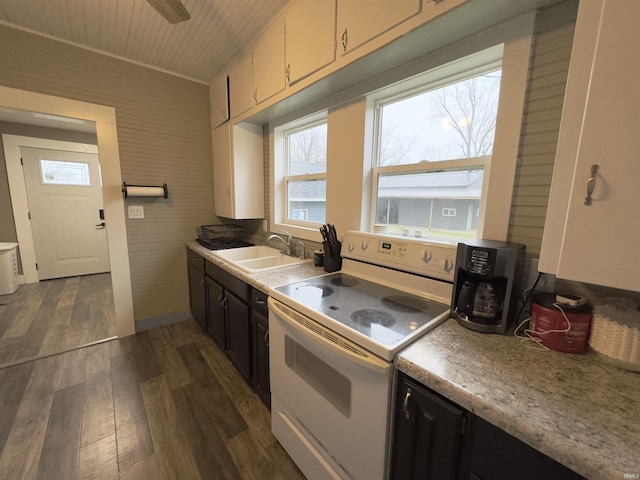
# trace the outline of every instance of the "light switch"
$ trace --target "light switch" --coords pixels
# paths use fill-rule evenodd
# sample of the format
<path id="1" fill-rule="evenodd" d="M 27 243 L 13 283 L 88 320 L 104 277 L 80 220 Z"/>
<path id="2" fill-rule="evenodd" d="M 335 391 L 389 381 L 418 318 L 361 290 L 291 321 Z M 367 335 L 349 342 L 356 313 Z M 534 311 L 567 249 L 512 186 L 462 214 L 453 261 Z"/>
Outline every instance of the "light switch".
<path id="1" fill-rule="evenodd" d="M 131 219 L 143 219 L 144 217 L 144 207 L 142 206 L 128 206 L 128 218 Z"/>

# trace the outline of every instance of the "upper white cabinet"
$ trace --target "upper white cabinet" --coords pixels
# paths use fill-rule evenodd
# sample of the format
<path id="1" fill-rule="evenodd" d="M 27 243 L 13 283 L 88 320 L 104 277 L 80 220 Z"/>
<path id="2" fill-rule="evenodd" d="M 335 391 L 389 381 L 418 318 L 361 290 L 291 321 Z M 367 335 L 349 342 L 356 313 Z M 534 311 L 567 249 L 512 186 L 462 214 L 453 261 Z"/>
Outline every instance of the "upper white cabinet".
<path id="1" fill-rule="evenodd" d="M 254 104 L 252 73 L 252 51 L 248 50 L 239 57 L 230 65 L 228 70 L 229 80 L 230 117 L 235 117 L 249 110 Z"/>
<path id="2" fill-rule="evenodd" d="M 222 217 L 234 219 L 252 219 L 264 217 L 264 183 L 262 126 L 244 123 L 233 125 L 227 122 L 213 130 L 213 155 L 215 214 Z"/>
<path id="3" fill-rule="evenodd" d="M 338 49 L 342 54 L 346 54 L 363 45 L 374 38 L 415 15 L 421 12 L 421 0 L 338 0 L 337 7 L 337 39 Z"/>
<path id="4" fill-rule="evenodd" d="M 562 278 L 640 292 L 640 263 L 637 252 L 638 248 L 640 191 L 637 184 L 640 177 L 640 137 L 637 124 L 637 113 L 640 109 L 640 88 L 637 81 L 640 76 L 640 30 L 637 23 L 640 18 L 640 3 L 636 0 L 591 0 L 580 2 L 558 144 L 539 266 L 540 271 L 553 273 Z M 592 188 L 591 202 L 584 200 Z M 592 167 L 598 171 L 592 175 Z"/>
<path id="5" fill-rule="evenodd" d="M 260 38 L 253 50 L 253 77 L 254 99 L 256 104 L 260 103 L 285 89 L 285 38 L 284 21 L 280 19 L 273 24 Z"/>
<path id="6" fill-rule="evenodd" d="M 285 89 L 285 42 L 284 19 L 279 19 L 261 35 L 255 46 L 247 51 L 229 66 L 229 88 L 231 115 L 232 119 L 247 111 L 255 105 L 260 103 Z"/>
<path id="7" fill-rule="evenodd" d="M 286 45 L 287 81 L 291 85 L 335 61 L 336 39 L 336 0 L 299 0 L 287 14 L 285 19 L 286 27 Z"/>
<path id="8" fill-rule="evenodd" d="M 229 119 L 229 108 L 228 85 L 228 77 L 225 71 L 214 78 L 210 84 L 211 121 L 212 123 L 212 129 L 223 123 Z"/>

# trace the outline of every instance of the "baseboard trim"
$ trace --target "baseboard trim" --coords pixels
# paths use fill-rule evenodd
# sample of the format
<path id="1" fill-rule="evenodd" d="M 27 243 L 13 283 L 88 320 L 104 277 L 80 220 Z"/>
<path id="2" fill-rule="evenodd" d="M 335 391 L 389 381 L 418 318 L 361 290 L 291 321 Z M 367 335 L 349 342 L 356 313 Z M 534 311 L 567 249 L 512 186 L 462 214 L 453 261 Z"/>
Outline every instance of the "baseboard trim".
<path id="1" fill-rule="evenodd" d="M 148 330 L 193 318 L 190 312 L 175 312 L 170 314 L 136 321 L 135 324 L 135 332 L 138 333 Z"/>

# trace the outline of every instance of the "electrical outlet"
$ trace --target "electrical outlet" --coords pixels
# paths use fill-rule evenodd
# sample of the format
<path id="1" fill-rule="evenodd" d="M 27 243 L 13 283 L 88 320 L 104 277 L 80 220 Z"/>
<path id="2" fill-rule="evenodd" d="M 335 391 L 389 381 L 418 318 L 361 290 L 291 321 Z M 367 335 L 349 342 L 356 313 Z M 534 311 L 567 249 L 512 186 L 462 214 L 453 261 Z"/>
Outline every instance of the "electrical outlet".
<path id="1" fill-rule="evenodd" d="M 551 274 L 543 273 L 540 278 L 536 286 L 536 292 L 546 292 L 553 293 L 555 288 L 555 283 L 556 279 L 555 275 Z M 526 289 L 532 288 L 538 276 L 539 271 L 538 270 L 539 258 L 532 258 L 531 260 Z"/>
<path id="2" fill-rule="evenodd" d="M 264 218 L 262 224 L 263 232 L 268 232 L 268 221 L 265 219 Z"/>
<path id="3" fill-rule="evenodd" d="M 128 218 L 131 219 L 143 219 L 144 217 L 144 207 L 142 206 L 128 206 Z"/>

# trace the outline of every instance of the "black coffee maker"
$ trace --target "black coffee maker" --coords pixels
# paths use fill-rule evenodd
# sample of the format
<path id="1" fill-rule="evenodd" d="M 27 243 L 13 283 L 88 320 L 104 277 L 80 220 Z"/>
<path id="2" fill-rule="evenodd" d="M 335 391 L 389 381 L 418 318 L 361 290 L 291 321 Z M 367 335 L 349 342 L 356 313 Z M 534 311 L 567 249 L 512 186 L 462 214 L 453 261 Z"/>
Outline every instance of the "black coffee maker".
<path id="1" fill-rule="evenodd" d="M 454 282 L 451 306 L 451 314 L 459 323 L 467 328 L 484 333 L 495 333 L 504 334 L 517 313 L 517 299 L 524 260 L 526 245 L 489 240 L 477 240 L 458 244 Z"/>

